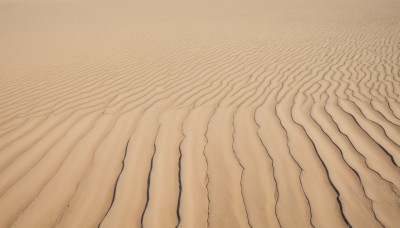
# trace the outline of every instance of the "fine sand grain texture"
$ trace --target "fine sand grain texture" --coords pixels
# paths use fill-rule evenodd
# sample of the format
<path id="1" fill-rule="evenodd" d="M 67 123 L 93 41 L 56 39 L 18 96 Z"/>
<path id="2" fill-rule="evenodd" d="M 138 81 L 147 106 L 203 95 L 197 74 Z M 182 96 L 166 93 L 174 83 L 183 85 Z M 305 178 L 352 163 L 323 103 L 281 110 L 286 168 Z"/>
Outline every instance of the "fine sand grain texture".
<path id="1" fill-rule="evenodd" d="M 154 228 L 185 227 L 204 228 L 264 227 L 295 228 L 315 227 L 400 228 L 400 0 L 104 0 L 0 0 L 0 227 L 31 228 L 61 227 L 70 228 L 109 227 L 113 228 L 136 227 Z"/>

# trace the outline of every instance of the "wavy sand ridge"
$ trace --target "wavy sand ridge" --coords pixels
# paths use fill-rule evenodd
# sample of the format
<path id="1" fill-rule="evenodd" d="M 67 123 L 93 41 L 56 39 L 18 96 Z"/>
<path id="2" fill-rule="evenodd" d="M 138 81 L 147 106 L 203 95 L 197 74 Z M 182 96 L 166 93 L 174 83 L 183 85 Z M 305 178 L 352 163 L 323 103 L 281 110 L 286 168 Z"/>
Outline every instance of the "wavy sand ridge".
<path id="1" fill-rule="evenodd" d="M 223 1 L 216 2 L 185 1 L 151 2 L 22 2 L 18 3 L 0 2 L 0 119 L 0 227 L 394 227 L 400 227 L 400 13 L 400 1 L 339 1 Z"/>

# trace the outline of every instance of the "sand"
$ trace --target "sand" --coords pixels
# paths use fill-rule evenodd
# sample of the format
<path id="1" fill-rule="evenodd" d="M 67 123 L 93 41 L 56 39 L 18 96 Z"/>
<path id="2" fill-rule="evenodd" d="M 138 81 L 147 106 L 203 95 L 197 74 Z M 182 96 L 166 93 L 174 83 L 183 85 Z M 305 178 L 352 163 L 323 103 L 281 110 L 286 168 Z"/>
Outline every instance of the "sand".
<path id="1" fill-rule="evenodd" d="M 100 1 L 0 0 L 0 227 L 68 227 L 294 227 L 400 227 L 400 0 L 246 0 L 232 0 Z"/>

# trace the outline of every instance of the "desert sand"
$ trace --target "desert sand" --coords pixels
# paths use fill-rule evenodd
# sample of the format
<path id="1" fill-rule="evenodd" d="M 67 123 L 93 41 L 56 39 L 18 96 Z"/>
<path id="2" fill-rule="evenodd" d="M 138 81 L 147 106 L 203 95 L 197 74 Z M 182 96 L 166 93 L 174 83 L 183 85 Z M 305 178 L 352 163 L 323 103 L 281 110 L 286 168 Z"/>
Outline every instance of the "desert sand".
<path id="1" fill-rule="evenodd" d="M 90 227 L 284 227 L 361 227 L 400 228 L 400 0 L 394 0 L 185 0 L 146 1 L 76 0 L 0 0 L 0 227 L 42 228 L 49 227 L 83 228 Z"/>

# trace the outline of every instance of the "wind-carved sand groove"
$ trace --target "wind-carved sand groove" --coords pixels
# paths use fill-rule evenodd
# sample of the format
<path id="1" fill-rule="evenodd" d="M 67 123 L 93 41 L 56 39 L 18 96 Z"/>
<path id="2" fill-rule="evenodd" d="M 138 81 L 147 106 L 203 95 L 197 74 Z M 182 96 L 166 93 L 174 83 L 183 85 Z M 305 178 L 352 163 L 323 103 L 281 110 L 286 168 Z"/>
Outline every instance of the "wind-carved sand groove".
<path id="1" fill-rule="evenodd" d="M 132 2 L 120 1 L 80 2 L 22 2 L 18 4 L 0 1 L 0 171 L 0 227 L 280 227 L 400 227 L 400 13 L 400 2 L 396 0 L 306 1 L 247 1 L 225 0 L 212 2 L 171 0 L 164 2 L 136 0 Z"/>

